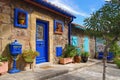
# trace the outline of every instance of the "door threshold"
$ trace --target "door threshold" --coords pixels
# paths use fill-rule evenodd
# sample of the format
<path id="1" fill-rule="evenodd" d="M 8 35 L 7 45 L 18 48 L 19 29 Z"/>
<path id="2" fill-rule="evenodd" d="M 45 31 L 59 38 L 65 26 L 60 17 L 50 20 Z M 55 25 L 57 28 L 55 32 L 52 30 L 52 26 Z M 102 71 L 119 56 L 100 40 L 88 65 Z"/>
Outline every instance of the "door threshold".
<path id="1" fill-rule="evenodd" d="M 37 64 L 36 63 L 35 68 L 39 68 L 45 66 L 51 66 L 53 64 L 49 62 L 45 62 L 43 63 Z"/>

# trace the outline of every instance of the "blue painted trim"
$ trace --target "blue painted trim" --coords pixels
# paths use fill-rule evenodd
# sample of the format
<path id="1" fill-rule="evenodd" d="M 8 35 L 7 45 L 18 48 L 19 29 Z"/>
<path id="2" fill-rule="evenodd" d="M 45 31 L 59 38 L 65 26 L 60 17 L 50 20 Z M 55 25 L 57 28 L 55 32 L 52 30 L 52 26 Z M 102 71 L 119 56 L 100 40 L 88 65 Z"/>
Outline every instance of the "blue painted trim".
<path id="1" fill-rule="evenodd" d="M 14 26 L 16 27 L 23 28 L 27 28 L 28 26 L 28 12 L 20 9 L 19 8 L 15 8 L 14 11 Z M 19 24 L 18 23 L 18 15 L 19 11 L 20 13 L 24 13 L 26 15 L 25 18 L 25 25 Z"/>
<path id="2" fill-rule="evenodd" d="M 47 59 L 47 63 L 48 61 L 49 56 L 48 53 L 49 49 L 48 51 L 49 47 L 49 43 L 48 45 L 49 39 L 49 23 L 48 22 L 44 22 L 46 23 L 46 31 L 45 36 L 46 34 L 45 40 L 46 38 L 45 43 L 46 43 L 46 47 Z"/>
<path id="3" fill-rule="evenodd" d="M 33 0 L 34 2 L 39 3 L 39 4 L 47 7 L 53 10 L 55 10 L 55 11 L 63 14 L 70 17 L 77 18 L 75 16 L 66 11 L 61 9 L 62 8 L 58 8 L 58 7 L 51 4 L 42 0 Z"/>
<path id="4" fill-rule="evenodd" d="M 54 32 L 55 32 L 57 27 L 56 24 L 57 22 L 62 24 L 62 33 L 64 30 L 64 23 L 62 21 L 58 20 L 55 19 L 54 22 Z"/>
<path id="5" fill-rule="evenodd" d="M 62 55 L 62 47 L 56 47 L 56 56 L 59 57 Z"/>

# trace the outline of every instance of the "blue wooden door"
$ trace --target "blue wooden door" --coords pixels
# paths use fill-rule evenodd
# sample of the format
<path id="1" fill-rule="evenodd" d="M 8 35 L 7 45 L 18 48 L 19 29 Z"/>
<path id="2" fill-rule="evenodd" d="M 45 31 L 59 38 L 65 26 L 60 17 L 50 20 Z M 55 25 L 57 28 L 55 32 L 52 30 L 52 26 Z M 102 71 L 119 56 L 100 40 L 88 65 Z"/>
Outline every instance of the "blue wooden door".
<path id="1" fill-rule="evenodd" d="M 37 19 L 36 24 L 36 51 L 38 51 L 40 55 L 36 57 L 36 64 L 43 63 L 43 62 L 47 62 L 48 60 L 48 26 L 47 22 L 39 21 Z"/>
<path id="2" fill-rule="evenodd" d="M 89 38 L 88 37 L 84 37 L 84 42 L 83 47 L 85 52 L 89 52 Z"/>
<path id="3" fill-rule="evenodd" d="M 72 36 L 72 45 L 76 47 L 78 46 L 78 37 L 76 36 Z"/>

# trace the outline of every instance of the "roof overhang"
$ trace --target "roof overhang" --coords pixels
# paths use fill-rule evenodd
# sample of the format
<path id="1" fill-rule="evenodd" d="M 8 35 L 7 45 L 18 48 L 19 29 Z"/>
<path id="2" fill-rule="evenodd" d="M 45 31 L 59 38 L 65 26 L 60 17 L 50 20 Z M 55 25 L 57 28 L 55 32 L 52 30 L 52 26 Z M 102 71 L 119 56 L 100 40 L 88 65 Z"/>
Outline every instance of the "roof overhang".
<path id="1" fill-rule="evenodd" d="M 79 30 L 83 30 L 84 32 L 85 28 L 85 27 L 75 23 L 72 23 L 72 27 L 79 29 Z"/>
<path id="2" fill-rule="evenodd" d="M 75 16 L 66 11 L 61 9 L 62 8 L 58 8 L 58 7 L 54 5 L 49 3 L 42 0 L 24 0 L 24 1 L 29 3 L 33 5 L 41 8 L 49 11 L 58 15 L 62 16 L 66 18 L 77 18 Z"/>

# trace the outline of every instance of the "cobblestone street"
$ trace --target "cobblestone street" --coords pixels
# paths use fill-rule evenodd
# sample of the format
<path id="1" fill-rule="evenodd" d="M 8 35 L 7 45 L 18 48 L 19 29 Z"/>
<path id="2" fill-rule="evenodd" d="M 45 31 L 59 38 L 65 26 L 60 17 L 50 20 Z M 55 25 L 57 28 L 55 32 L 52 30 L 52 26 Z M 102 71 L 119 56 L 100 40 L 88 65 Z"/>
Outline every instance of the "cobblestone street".
<path id="1" fill-rule="evenodd" d="M 49 79 L 47 80 L 102 80 L 102 64 L 98 64 L 88 67 L 77 70 L 63 75 L 60 75 L 60 76 Z M 105 80 L 120 80 L 120 69 L 117 68 L 115 64 L 107 64 L 107 76 L 106 74 L 107 79 Z"/>

